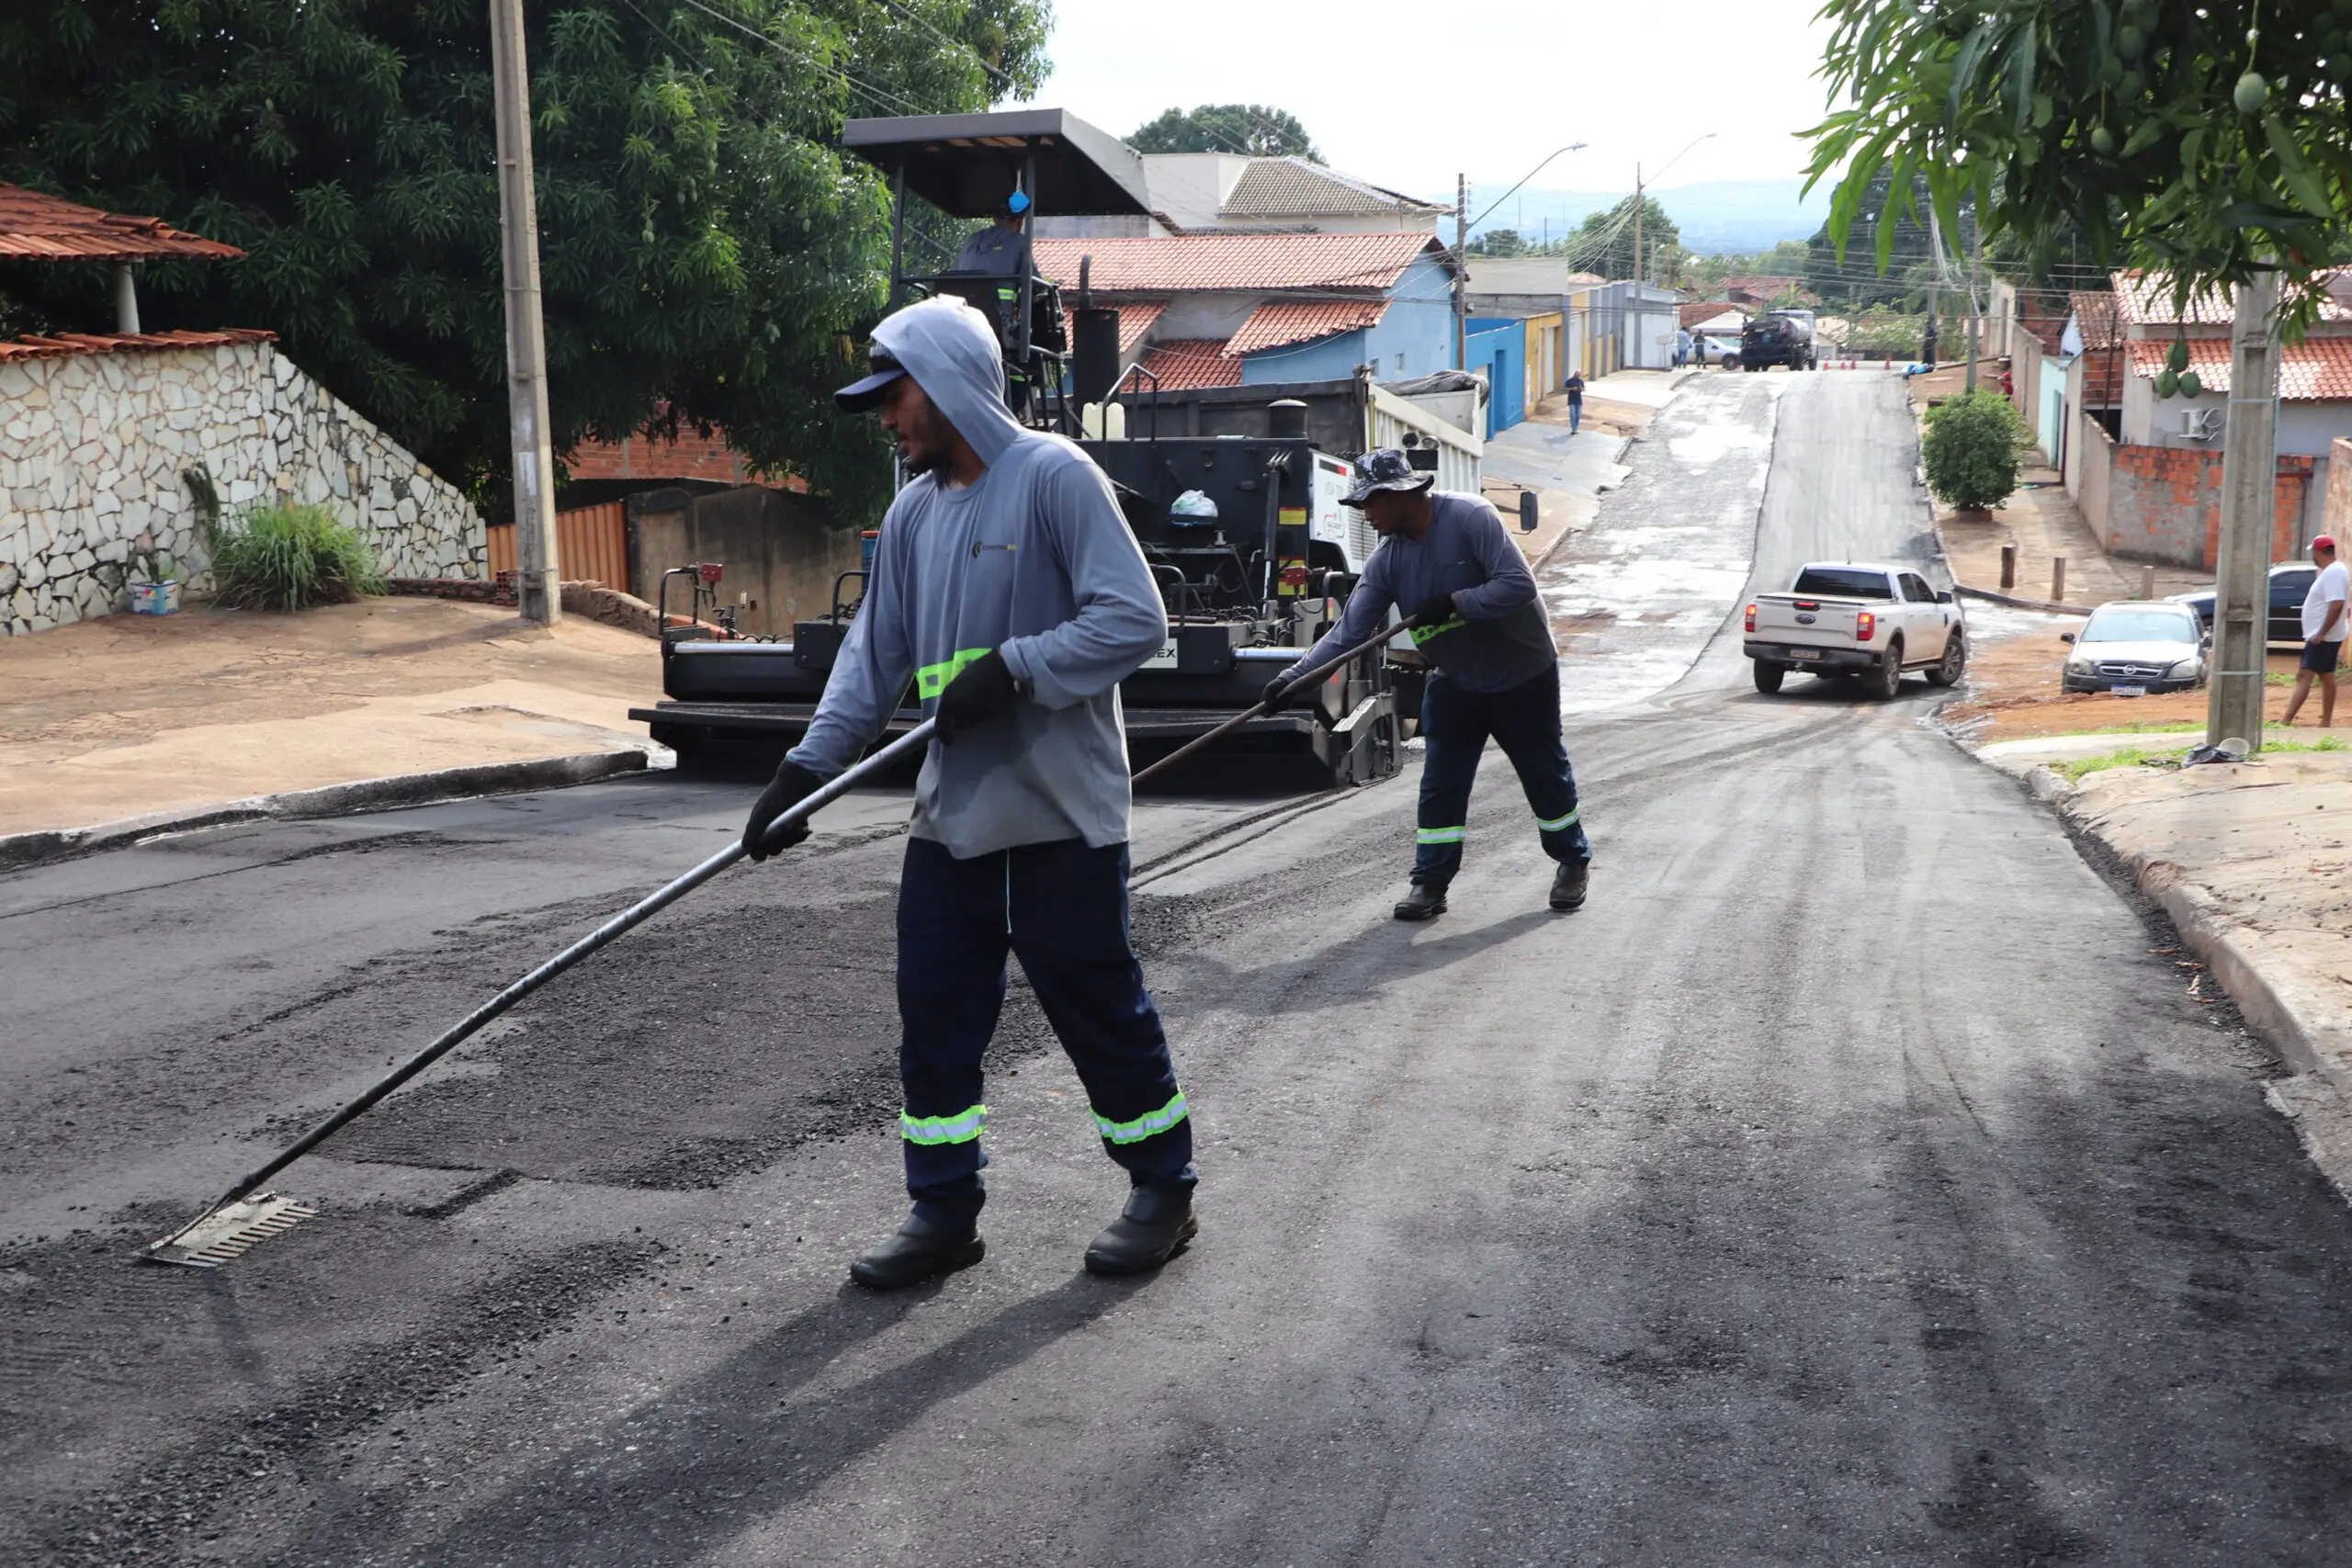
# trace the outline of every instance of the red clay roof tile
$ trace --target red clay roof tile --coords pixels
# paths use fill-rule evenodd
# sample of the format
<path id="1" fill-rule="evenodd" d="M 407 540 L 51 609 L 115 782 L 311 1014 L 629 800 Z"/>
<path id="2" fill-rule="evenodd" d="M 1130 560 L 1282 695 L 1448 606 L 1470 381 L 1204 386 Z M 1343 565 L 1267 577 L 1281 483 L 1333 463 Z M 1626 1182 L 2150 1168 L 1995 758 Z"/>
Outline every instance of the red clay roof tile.
<path id="1" fill-rule="evenodd" d="M 9 184 L 0 183 L 0 256 L 51 260 L 130 260 L 180 258 L 236 258 L 244 254 L 237 248 L 175 229 L 154 218 L 114 214 Z"/>
<path id="2" fill-rule="evenodd" d="M 1387 310 L 1386 300 L 1283 301 L 1261 304 L 1224 347 L 1223 354 L 1233 358 L 1261 350 L 1316 341 L 1378 324 Z"/>
<path id="3" fill-rule="evenodd" d="M 1033 251 L 1041 273 L 1066 289 L 1075 287 L 1080 257 L 1091 255 L 1091 287 L 1111 292 L 1171 293 L 1183 291 L 1306 289 L 1377 292 L 1393 287 L 1413 261 L 1425 253 L 1444 251 L 1442 242 L 1429 232 L 1351 234 L 1263 234 L 1215 232 L 1165 237 L 1039 239 Z"/>
<path id="4" fill-rule="evenodd" d="M 2280 348 L 2278 388 L 2281 400 L 2299 401 L 2352 400 L 2352 338 L 2314 338 Z M 2204 392 L 2227 393 L 2230 385 L 2231 346 L 2226 339 L 2188 339 L 2189 367 L 2198 374 Z M 2154 340 L 2135 340 L 2130 343 L 2132 373 L 2152 379 L 2165 368 L 2169 343 Z"/>
<path id="5" fill-rule="evenodd" d="M 215 332 L 176 331 L 147 334 L 104 334 L 62 333 L 50 336 L 29 335 L 0 343 L 0 362 L 127 352 L 153 352 L 175 349 L 213 347 L 276 341 L 276 333 L 265 330 L 226 329 Z"/>
<path id="6" fill-rule="evenodd" d="M 1165 341 L 1148 347 L 1139 363 L 1162 389 L 1171 390 L 1210 387 L 1236 386 L 1241 383 L 1241 362 L 1224 355 L 1224 343 L 1214 338 Z M 1138 387 L 1148 391 L 1153 382 L 1138 377 Z"/>

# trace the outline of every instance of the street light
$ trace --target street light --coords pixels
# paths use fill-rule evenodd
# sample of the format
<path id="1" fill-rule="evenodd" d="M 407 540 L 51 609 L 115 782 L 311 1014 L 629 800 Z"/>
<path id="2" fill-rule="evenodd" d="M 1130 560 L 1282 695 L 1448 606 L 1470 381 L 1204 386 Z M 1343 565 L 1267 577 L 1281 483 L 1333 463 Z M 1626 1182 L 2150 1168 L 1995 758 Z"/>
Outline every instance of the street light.
<path id="1" fill-rule="evenodd" d="M 1634 198 L 1634 269 L 1635 284 L 1642 285 L 1647 282 L 1643 265 L 1645 182 L 1640 164 L 1637 160 Z M 1661 178 L 1682 157 L 1702 141 L 1713 138 L 1718 133 L 1709 132 L 1696 137 L 1661 168 Z"/>
<path id="2" fill-rule="evenodd" d="M 1475 220 L 1466 219 L 1466 175 L 1457 175 L 1456 240 L 1454 250 L 1455 276 L 1453 297 L 1454 328 L 1455 368 L 1466 370 L 1466 231 L 1473 223 L 1482 221 L 1557 157 L 1588 146 L 1581 141 L 1563 146 L 1543 159 Z"/>

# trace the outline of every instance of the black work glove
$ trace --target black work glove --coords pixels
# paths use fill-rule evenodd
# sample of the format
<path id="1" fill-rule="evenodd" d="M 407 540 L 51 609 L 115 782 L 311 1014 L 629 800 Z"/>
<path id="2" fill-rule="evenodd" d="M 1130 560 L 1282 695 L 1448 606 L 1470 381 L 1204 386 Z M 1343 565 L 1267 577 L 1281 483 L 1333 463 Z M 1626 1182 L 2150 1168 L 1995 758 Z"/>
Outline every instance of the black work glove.
<path id="1" fill-rule="evenodd" d="M 983 725 L 1011 711 L 1019 694 L 1016 682 L 1000 650 L 990 650 L 967 666 L 953 678 L 940 694 L 934 715 L 942 741 L 952 741 L 957 733 Z"/>
<path id="2" fill-rule="evenodd" d="M 821 786 L 824 781 L 808 769 L 786 759 L 753 805 L 747 821 L 742 841 L 750 859 L 758 863 L 781 850 L 798 844 L 809 837 L 811 830 L 805 820 L 793 825 L 778 842 L 767 843 L 768 829 L 776 818 Z"/>
<path id="3" fill-rule="evenodd" d="M 1266 713 L 1270 715 L 1280 711 L 1297 700 L 1301 694 L 1293 689 L 1293 677 L 1277 676 L 1266 685 L 1261 701 Z"/>
<path id="4" fill-rule="evenodd" d="M 1424 628 L 1435 627 L 1457 617 L 1459 613 L 1452 594 L 1439 594 L 1427 599 L 1413 611 L 1408 624 L 1413 626 Z"/>

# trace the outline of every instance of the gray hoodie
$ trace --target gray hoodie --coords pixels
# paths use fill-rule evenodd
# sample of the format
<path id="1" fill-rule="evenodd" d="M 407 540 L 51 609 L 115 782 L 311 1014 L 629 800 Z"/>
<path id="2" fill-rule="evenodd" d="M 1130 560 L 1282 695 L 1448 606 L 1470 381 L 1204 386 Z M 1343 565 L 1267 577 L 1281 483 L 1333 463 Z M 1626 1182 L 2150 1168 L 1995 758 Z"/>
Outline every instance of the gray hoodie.
<path id="1" fill-rule="evenodd" d="M 930 747 L 918 784 L 912 835 L 940 842 L 958 859 L 1076 836 L 1095 848 L 1126 840 L 1130 795 L 1117 683 L 1164 645 L 1168 624 L 1159 591 L 1103 473 L 1069 440 L 1020 427 L 1003 402 L 1001 350 L 985 318 L 960 300 L 942 297 L 897 311 L 876 329 L 874 343 L 901 364 L 987 466 L 981 480 L 958 491 L 933 473 L 911 481 L 890 504 L 880 531 L 873 575 L 807 734 L 789 757 L 823 777 L 842 772 L 878 733 L 910 682 L 930 714 L 944 685 L 974 659 L 998 649 L 1023 691 L 1011 716 Z"/>

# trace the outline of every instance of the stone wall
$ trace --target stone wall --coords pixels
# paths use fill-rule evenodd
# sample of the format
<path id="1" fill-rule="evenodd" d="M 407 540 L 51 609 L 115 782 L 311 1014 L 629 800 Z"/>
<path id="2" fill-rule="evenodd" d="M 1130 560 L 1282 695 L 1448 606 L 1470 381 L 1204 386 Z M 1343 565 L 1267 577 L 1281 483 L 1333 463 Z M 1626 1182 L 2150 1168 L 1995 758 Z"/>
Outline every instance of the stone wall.
<path id="1" fill-rule="evenodd" d="M 2346 534 L 2352 533 L 2352 439 L 2337 438 L 2331 445 L 2324 491 L 2324 508 L 2322 530 L 2337 539 L 2340 547 Z"/>
<path id="2" fill-rule="evenodd" d="M 131 339 L 114 350 L 0 359 L 0 631 L 25 633 L 126 608 L 128 570 L 143 550 L 169 550 L 194 592 L 208 588 L 209 556 L 200 535 L 201 515 L 184 476 L 199 468 L 208 478 L 230 523 L 256 507 L 291 502 L 322 503 L 361 529 L 388 575 L 416 577 L 487 576 L 483 522 L 464 496 L 278 354 L 260 334 L 236 334 L 245 340 L 197 346 Z"/>

